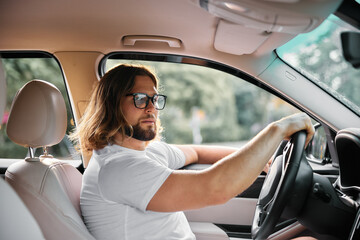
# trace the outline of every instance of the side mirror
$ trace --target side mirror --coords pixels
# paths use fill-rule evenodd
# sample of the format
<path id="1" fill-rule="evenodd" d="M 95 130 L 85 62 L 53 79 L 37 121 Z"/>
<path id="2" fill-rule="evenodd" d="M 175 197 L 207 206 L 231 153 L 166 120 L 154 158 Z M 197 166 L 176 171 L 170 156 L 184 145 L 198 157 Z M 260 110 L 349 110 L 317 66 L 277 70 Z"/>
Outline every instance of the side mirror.
<path id="1" fill-rule="evenodd" d="M 329 155 L 329 150 L 327 146 L 327 140 L 325 131 L 321 124 L 317 124 L 313 127 L 315 127 L 315 133 L 306 150 L 306 156 L 308 160 L 316 163 L 323 164 L 329 163 L 331 161 Z"/>
<path id="2" fill-rule="evenodd" d="M 341 35 L 341 41 L 344 59 L 349 62 L 355 68 L 360 68 L 360 33 L 358 32 L 342 32 Z"/>

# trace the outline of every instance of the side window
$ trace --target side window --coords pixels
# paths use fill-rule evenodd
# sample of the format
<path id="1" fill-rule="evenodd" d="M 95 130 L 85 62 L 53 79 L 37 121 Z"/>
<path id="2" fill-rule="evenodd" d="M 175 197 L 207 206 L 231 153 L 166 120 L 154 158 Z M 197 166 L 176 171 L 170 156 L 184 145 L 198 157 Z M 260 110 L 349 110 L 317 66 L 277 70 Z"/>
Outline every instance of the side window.
<path id="1" fill-rule="evenodd" d="M 7 100 L 5 111 L 0 127 L 0 158 L 17 159 L 24 159 L 28 154 L 28 149 L 25 148 L 14 143 L 7 137 L 6 130 L 6 126 L 9 113 L 13 98 L 17 91 L 27 82 L 36 79 L 47 81 L 55 85 L 61 92 L 64 98 L 67 110 L 68 123 L 67 128 L 67 134 L 71 131 L 74 125 L 73 116 L 71 110 L 63 76 L 59 65 L 55 59 L 47 55 L 41 54 L 15 54 L 8 53 L 0 55 L 6 78 L 7 88 L 7 92 L 6 96 Z M 72 144 L 68 139 L 66 135 L 63 140 L 58 144 L 49 148 L 48 147 L 48 152 L 56 158 L 70 160 L 80 160 L 80 154 L 77 153 Z M 43 153 L 42 149 L 36 149 L 35 156 L 39 156 Z"/>
<path id="2" fill-rule="evenodd" d="M 184 144 L 188 143 L 203 144 L 212 144 L 234 146 L 240 146 L 255 135 L 269 123 L 283 117 L 299 111 L 279 98 L 250 83 L 230 74 L 217 70 L 201 66 L 177 63 L 158 62 L 150 61 L 139 61 L 112 59 L 108 59 L 105 67 L 106 71 L 122 63 L 139 64 L 145 65 L 153 69 L 160 80 L 160 92 L 168 96 L 166 107 L 160 114 L 161 123 L 163 128 L 162 136 L 163 140 L 169 143 Z"/>

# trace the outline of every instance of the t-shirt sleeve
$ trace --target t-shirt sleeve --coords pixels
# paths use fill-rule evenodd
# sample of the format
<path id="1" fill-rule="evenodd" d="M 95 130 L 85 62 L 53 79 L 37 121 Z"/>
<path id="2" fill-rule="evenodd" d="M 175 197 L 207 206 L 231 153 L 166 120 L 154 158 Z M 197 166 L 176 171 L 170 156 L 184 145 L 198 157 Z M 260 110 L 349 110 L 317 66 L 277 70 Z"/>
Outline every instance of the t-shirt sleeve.
<path id="1" fill-rule="evenodd" d="M 166 165 L 171 169 L 177 169 L 182 168 L 185 164 L 185 156 L 183 152 L 177 147 L 173 145 L 170 145 L 166 143 L 159 141 L 154 141 L 148 146 L 149 150 L 147 151 L 154 153 L 158 156 L 162 156 L 164 160 Z"/>
<path id="2" fill-rule="evenodd" d="M 144 212 L 148 204 L 158 190 L 172 172 L 172 170 L 151 159 L 144 157 L 136 157 L 130 156 L 124 161 L 112 161 L 103 166 L 99 174 L 99 188 L 104 198 L 111 201 L 128 205 L 138 209 Z"/>

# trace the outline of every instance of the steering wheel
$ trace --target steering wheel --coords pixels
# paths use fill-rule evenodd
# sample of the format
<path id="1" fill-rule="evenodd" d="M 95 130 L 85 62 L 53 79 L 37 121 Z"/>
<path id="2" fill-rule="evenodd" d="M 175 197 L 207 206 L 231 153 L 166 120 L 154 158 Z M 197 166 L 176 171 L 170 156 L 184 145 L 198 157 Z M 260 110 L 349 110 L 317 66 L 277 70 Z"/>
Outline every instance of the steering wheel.
<path id="1" fill-rule="evenodd" d="M 290 199 L 295 186 L 295 180 L 297 176 L 304 151 L 306 139 L 306 131 L 301 131 L 294 134 L 284 148 L 281 155 L 275 158 L 262 187 L 259 198 L 257 203 L 251 231 L 253 239 L 266 239 L 271 234 L 283 211 L 286 205 Z"/>

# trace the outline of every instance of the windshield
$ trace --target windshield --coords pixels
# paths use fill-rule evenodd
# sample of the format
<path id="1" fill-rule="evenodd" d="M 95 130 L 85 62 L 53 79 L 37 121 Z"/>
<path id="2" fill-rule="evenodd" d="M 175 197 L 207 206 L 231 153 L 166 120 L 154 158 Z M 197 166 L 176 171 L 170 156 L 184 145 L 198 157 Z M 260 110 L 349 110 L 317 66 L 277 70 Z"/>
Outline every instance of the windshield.
<path id="1" fill-rule="evenodd" d="M 291 66 L 306 76 L 312 81 L 336 98 L 360 116 L 360 69 L 355 69 L 350 63 L 346 62 L 343 56 L 340 36 L 341 32 L 350 31 L 360 31 L 346 23 L 336 16 L 332 15 L 317 28 L 312 32 L 301 34 L 276 50 L 278 55 Z"/>

